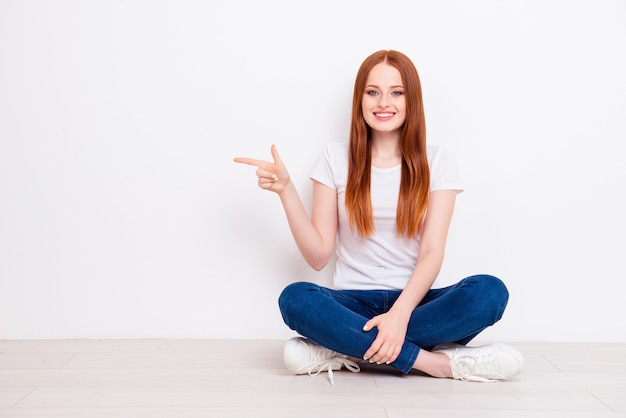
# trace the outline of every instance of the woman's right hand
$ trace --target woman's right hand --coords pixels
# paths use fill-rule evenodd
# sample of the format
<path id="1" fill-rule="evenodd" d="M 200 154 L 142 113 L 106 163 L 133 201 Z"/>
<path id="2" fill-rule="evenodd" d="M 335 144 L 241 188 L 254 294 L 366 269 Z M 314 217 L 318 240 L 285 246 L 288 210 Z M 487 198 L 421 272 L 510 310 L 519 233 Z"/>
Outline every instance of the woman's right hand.
<path id="1" fill-rule="evenodd" d="M 290 182 L 289 174 L 279 155 L 275 145 L 272 144 L 271 151 L 273 162 L 242 157 L 234 158 L 234 162 L 257 166 L 256 174 L 258 178 L 258 184 L 260 188 L 280 194 Z"/>

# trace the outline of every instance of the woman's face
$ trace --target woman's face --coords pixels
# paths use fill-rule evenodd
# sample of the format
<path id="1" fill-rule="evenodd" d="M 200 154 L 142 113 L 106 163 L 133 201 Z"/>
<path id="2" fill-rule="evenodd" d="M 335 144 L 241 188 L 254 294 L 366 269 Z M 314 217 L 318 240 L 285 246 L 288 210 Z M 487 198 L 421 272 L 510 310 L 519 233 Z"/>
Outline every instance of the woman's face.
<path id="1" fill-rule="evenodd" d="M 361 106 L 365 121 L 372 130 L 383 132 L 391 132 L 400 130 L 404 123 L 406 116 L 406 105 L 403 85 L 401 76 L 399 72 L 395 67 L 383 62 L 374 66 L 369 74 L 366 84 Z"/>

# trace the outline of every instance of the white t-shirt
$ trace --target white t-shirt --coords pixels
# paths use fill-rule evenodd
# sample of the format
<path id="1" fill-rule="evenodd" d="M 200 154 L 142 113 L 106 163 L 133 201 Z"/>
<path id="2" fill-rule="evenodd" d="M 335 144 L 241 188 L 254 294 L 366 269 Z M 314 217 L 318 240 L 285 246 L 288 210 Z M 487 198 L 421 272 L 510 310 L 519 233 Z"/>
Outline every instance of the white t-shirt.
<path id="1" fill-rule="evenodd" d="M 372 167 L 370 186 L 374 220 L 375 231 L 371 236 L 364 238 L 351 231 L 345 207 L 345 195 L 348 171 L 348 160 L 349 144 L 345 142 L 335 142 L 327 145 L 323 150 L 316 165 L 311 173 L 310 178 L 336 190 L 338 197 L 338 211 L 337 258 L 333 280 L 335 289 L 357 289 L 361 290 L 386 289 L 400 290 L 404 288 L 415 268 L 421 236 L 411 239 L 397 236 L 396 223 L 396 212 L 401 174 L 401 165 L 384 169 Z M 427 149 L 431 182 L 430 191 L 441 190 L 455 190 L 459 192 L 463 190 L 455 157 L 446 147 L 428 144 Z"/>

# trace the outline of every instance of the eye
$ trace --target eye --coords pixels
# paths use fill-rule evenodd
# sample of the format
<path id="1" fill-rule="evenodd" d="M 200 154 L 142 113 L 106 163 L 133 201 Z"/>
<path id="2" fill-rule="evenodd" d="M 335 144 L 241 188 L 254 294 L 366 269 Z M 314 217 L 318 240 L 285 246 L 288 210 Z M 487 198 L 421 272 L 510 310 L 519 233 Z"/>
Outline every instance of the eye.
<path id="1" fill-rule="evenodd" d="M 404 92 L 402 91 L 397 90 L 390 93 L 394 96 L 400 96 L 404 94 Z"/>
<path id="2" fill-rule="evenodd" d="M 370 89 L 365 91 L 366 95 L 374 96 L 379 94 L 378 93 L 376 90 Z"/>

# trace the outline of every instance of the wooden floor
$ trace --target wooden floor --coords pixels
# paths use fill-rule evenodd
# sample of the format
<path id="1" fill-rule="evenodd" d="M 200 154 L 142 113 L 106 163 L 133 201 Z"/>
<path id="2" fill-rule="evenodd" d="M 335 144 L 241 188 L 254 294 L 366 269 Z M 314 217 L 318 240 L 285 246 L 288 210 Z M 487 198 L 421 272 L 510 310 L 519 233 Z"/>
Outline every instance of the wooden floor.
<path id="1" fill-rule="evenodd" d="M 582 417 L 587 418 L 626 417 L 626 344 L 515 343 L 525 356 L 526 370 L 511 381 L 492 383 L 475 383 L 433 378 L 416 373 L 404 376 L 387 366 L 364 365 L 362 373 L 335 372 L 335 385 L 331 386 L 326 374 L 295 376 L 286 371 L 282 364 L 283 341 L 271 340 L 64 340 L 14 341 L 0 340 L 0 418 L 102 418 L 198 418 L 203 417 L 300 418 L 519 417 Z"/>

